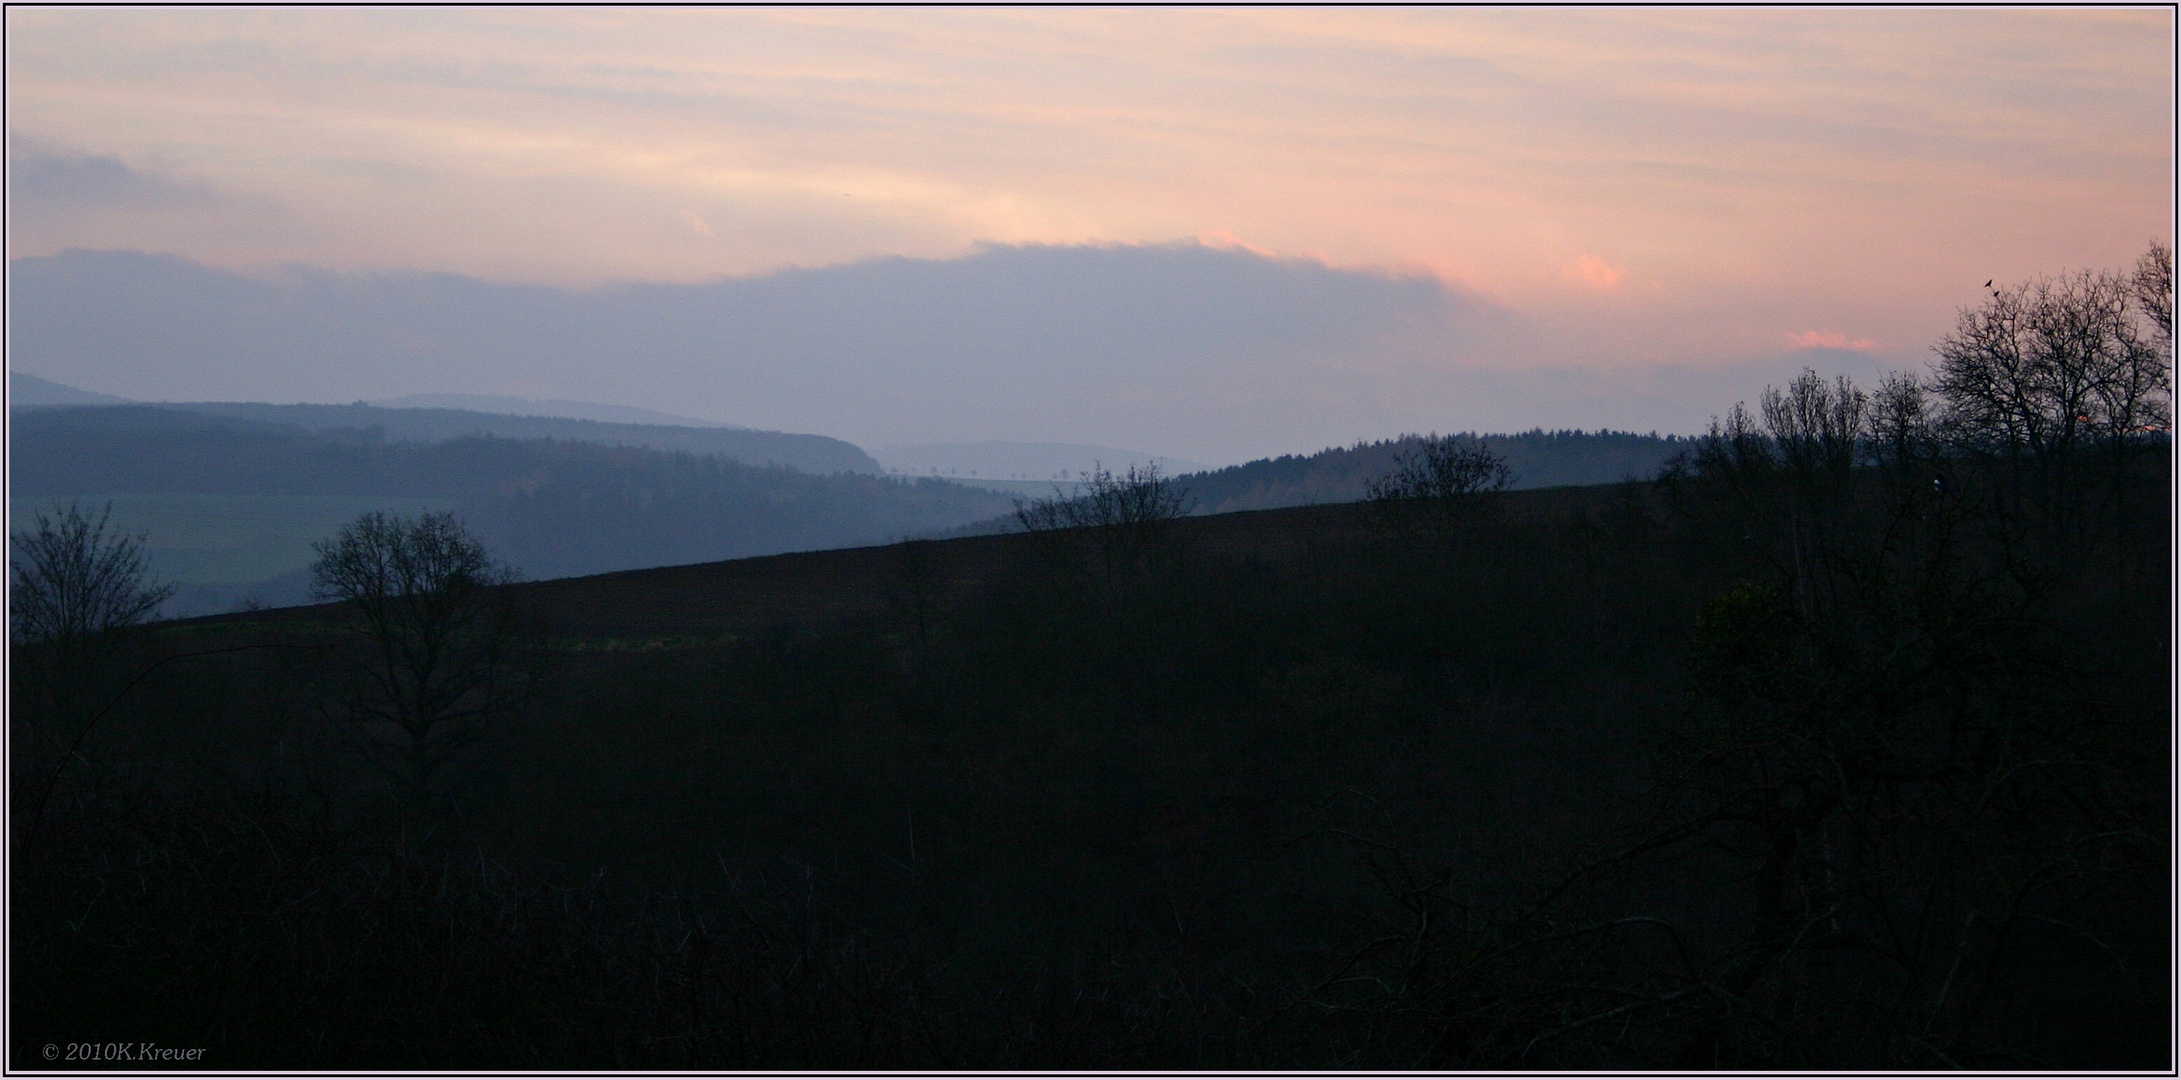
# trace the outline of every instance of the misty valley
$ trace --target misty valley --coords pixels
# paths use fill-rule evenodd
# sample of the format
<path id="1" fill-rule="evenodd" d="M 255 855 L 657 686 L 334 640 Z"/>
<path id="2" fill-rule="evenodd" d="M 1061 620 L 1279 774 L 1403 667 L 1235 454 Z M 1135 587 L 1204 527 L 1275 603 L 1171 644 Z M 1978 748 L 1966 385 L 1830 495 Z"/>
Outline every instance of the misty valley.
<path id="1" fill-rule="evenodd" d="M 310 547 L 366 511 L 456 511 L 500 556 L 534 579 L 893 541 L 901 538 L 1001 528 L 1017 500 L 1074 491 L 1076 482 L 885 475 L 880 463 L 855 445 L 825 437 L 713 427 L 614 423 L 439 408 L 118 403 L 22 406 L 14 409 L 11 506 L 17 520 L 68 501 L 112 510 L 117 528 L 146 534 L 150 569 L 177 589 L 160 613 L 171 618 L 309 601 Z M 1266 460 L 1178 479 L 1202 513 L 1353 500 L 1413 438 Z M 1510 458 L 1526 487 L 1608 482 L 1651 473 L 1684 446 L 1681 440 L 1627 433 L 1540 432 L 1482 440 Z M 18 375 L 18 400 L 42 392 Z M 1097 447 L 1076 453 L 1087 472 Z"/>

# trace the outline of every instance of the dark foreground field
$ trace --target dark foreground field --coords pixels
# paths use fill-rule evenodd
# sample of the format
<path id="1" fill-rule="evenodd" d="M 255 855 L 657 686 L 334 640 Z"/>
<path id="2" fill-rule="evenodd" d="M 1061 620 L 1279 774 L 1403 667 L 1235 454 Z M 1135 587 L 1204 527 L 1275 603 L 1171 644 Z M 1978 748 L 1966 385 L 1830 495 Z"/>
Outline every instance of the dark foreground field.
<path id="1" fill-rule="evenodd" d="M 19 651 L 14 675 L 13 1068 L 41 1068 L 44 1044 L 128 1043 L 202 1049 L 201 1068 L 1251 1069 L 2146 1068 L 2168 1067 L 2167 505 L 2163 477 L 2089 481 L 2034 506 L 2005 477 L 1865 472 L 1831 490 L 1776 476 L 1528 492 L 1388 517 L 1358 504 L 1185 519 L 1163 528 L 988 537 L 745 560 L 516 586 L 527 646 L 504 661 L 518 694 L 424 796 L 404 795 L 367 762 L 338 692 L 355 648 L 333 607 L 252 613 L 155 627 L 88 666 Z"/>

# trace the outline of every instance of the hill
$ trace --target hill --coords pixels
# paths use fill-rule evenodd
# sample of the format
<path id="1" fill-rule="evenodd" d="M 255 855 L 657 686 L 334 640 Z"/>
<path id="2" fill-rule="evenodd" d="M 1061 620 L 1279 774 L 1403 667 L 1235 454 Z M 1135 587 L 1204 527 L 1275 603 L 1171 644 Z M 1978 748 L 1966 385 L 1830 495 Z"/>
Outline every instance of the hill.
<path id="1" fill-rule="evenodd" d="M 112 395 L 88 391 L 43 379 L 21 372 L 10 371 L 8 375 L 8 400 L 10 408 L 71 405 L 121 404 L 130 403 L 130 399 Z"/>
<path id="2" fill-rule="evenodd" d="M 1400 456 L 1417 448 L 1423 437 L 1409 436 L 1328 449 L 1310 455 L 1284 455 L 1220 469 L 1170 477 L 1175 488 L 1184 493 L 1194 515 L 1359 502 L 1367 497 L 1369 481 L 1393 471 Z M 1654 478 L 1668 461 L 1693 446 L 1693 439 L 1610 431 L 1546 431 L 1539 429 L 1511 435 L 1459 434 L 1458 439 L 1487 448 L 1509 462 L 1515 490 L 1606 484 Z M 1079 484 L 986 479 L 965 481 L 1029 501 L 1076 494 Z M 948 530 L 949 537 L 1004 533 L 1016 527 L 1010 514 Z"/>
<path id="3" fill-rule="evenodd" d="M 1933 492 L 1923 464 L 1846 474 L 1840 499 L 1808 500 L 1800 478 L 1709 461 L 1662 483 L 1513 491 L 1420 531 L 1380 530 L 1353 504 L 1197 516 L 1157 530 L 1065 531 L 812 552 L 524 584 L 503 592 L 531 647 L 492 671 L 534 688 L 464 741 L 428 805 L 358 755 L 403 737 L 363 712 L 377 652 L 331 607 L 254 613 L 152 627 L 105 686 L 151 672 L 88 741 L 24 740 L 65 764 L 41 845 L 24 843 L 13 908 L 25 945 L 15 1030 L 56 1031 L 90 1016 L 202 1037 L 237 1068 L 441 1066 L 789 1070 L 1911 1071 L 1949 1061 L 1970 1069 L 2156 1070 L 2170 1054 L 2168 767 L 2170 613 L 2164 468 L 2130 477 L 2091 460 L 2065 494 L 2135 515 L 2011 516 L 2013 471 L 1957 460 L 1950 491 Z M 24 730 L 69 735 L 35 658 L 16 651 Z"/>
<path id="4" fill-rule="evenodd" d="M 518 415 L 451 408 L 390 408 L 359 403 L 350 405 L 198 402 L 162 404 L 159 408 L 255 422 L 292 425 L 307 431 L 396 441 L 435 442 L 478 436 L 518 439 L 552 439 L 722 456 L 756 466 L 776 465 L 811 473 L 881 473 L 880 464 L 854 445 L 831 437 L 723 427 L 697 427 L 650 423 L 627 423 L 563 417 Z"/>
<path id="5" fill-rule="evenodd" d="M 1392 471 L 1397 457 L 1414 449 L 1421 439 L 1412 435 L 1303 455 L 1288 455 L 1176 478 L 1176 484 L 1195 499 L 1200 513 L 1357 501 L 1366 497 L 1368 481 Z M 1679 436 L 1605 431 L 1546 431 L 1539 429 L 1512 435 L 1462 435 L 1463 441 L 1480 445 L 1505 459 L 1514 473 L 1515 489 L 1615 483 L 1625 479 L 1650 479 L 1666 462 L 1692 444 Z"/>
<path id="6" fill-rule="evenodd" d="M 604 422 L 750 430 L 741 426 L 637 407 L 558 399 L 537 399 L 495 395 L 441 393 L 437 394 L 414 394 L 392 399 L 373 401 L 368 404 L 391 408 L 439 408 L 514 415 L 584 419 Z"/>
<path id="7" fill-rule="evenodd" d="M 540 611 L 549 611 L 555 634 L 591 640 L 708 640 L 778 631 L 821 633 L 889 615 L 902 545 L 881 543 L 525 582 L 511 588 Z M 1179 526 L 1187 543 L 1200 555 L 1258 560 L 1291 568 L 1311 543 L 1334 539 L 1351 542 L 1369 535 L 1370 524 L 1361 506 L 1335 505 L 1232 513 L 1188 519 Z M 936 591 L 956 600 L 978 595 L 1004 581 L 1019 535 L 988 535 L 916 541 L 930 559 Z M 331 607 L 301 606 L 267 611 L 195 617 L 192 625 L 307 625 L 330 617 Z M 1539 493 L 1514 511 L 1523 518 L 1579 511 L 1604 501 L 1601 492 Z"/>
<path id="8" fill-rule="evenodd" d="M 81 250 L 11 260 L 10 356 L 30 368 L 158 399 L 380 400 L 425 387 L 485 390 L 520 370 L 539 396 L 619 401 L 778 429 L 850 433 L 865 446 L 1005 436 L 1138 447 L 1220 464 L 1245 457 L 1220 447 L 1263 445 L 1261 432 L 1375 431 L 1362 403 L 1293 402 L 1270 390 L 1283 379 L 1323 377 L 1322 358 L 1378 346 L 1391 328 L 1490 318 L 1491 305 L 1425 274 L 1389 276 L 1188 244 L 983 247 L 958 259 L 887 258 L 682 284 L 660 282 L 562 288 L 429 273 L 354 273 L 293 266 L 255 277 L 163 255 Z"/>
<path id="9" fill-rule="evenodd" d="M 226 414 L 153 406 L 29 409 L 13 419 L 12 494 L 18 512 L 63 499 L 115 504 L 116 523 L 128 531 L 147 531 L 154 570 L 188 587 L 175 613 L 215 610 L 249 597 L 265 603 L 299 603 L 310 544 L 363 510 L 452 509 L 531 577 L 549 577 L 877 542 L 1000 514 L 1012 504 L 1004 496 L 940 481 L 891 479 L 864 473 L 818 475 L 685 452 L 550 439 L 475 436 L 432 441 L 394 441 L 372 431 L 330 425 L 334 418 L 411 412 L 350 407 L 239 407 Z M 256 417 L 296 415 L 328 424 L 318 430 Z"/>
<path id="10" fill-rule="evenodd" d="M 932 475 L 967 483 L 1018 482 L 1046 485 L 1056 481 L 1065 483 L 1100 466 L 1121 473 L 1131 465 L 1156 464 L 1167 475 L 1204 470 L 1202 463 L 1149 452 L 1089 444 L 1034 442 L 985 441 L 970 443 L 935 443 L 879 448 L 871 452 L 889 472 L 910 475 Z"/>

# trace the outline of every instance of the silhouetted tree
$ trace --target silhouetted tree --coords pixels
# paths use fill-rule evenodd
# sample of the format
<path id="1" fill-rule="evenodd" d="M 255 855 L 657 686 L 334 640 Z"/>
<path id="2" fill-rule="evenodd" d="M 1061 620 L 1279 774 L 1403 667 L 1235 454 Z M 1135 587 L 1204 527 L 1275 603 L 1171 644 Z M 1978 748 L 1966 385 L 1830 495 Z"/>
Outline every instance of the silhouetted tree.
<path id="1" fill-rule="evenodd" d="M 94 516 L 75 503 L 34 515 L 31 529 L 12 537 L 10 635 L 14 645 L 12 711 L 27 739 L 17 760 L 45 772 L 45 779 L 28 786 L 47 793 L 70 760 L 80 757 L 98 714 L 89 697 L 114 671 L 126 631 L 148 619 L 173 593 L 173 587 L 150 580 L 143 558 L 143 535 L 110 531 L 110 504 Z"/>
<path id="2" fill-rule="evenodd" d="M 2133 432 L 2170 423 L 2164 336 L 2170 333 L 2170 302 L 2161 306 L 2159 275 L 2160 250 L 2154 247 L 2133 275 L 2087 271 L 2060 279 L 2043 278 L 1995 292 L 1981 307 L 1962 311 L 1956 329 L 1938 343 L 1934 386 L 1947 403 L 1947 419 L 1957 440 L 2010 453 L 2043 456 L 2064 454 L 2103 434 Z"/>
<path id="3" fill-rule="evenodd" d="M 1911 372 L 1891 372 L 1870 395 L 1864 434 L 1866 455 L 1876 463 L 1891 466 L 1905 476 L 1934 455 L 1933 405 L 1922 381 Z"/>
<path id="4" fill-rule="evenodd" d="M 1090 564 L 1081 568 L 1109 592 L 1125 578 L 1149 569 L 1149 563 L 1170 537 L 1172 523 L 1190 513 L 1193 501 L 1153 464 L 1132 466 L 1118 477 L 1099 464 L 1086 476 L 1073 498 L 1056 489 L 1052 498 L 1017 503 L 1014 517 L 1021 530 L 1037 539 L 1047 554 L 1069 562 L 1086 553 Z"/>
<path id="5" fill-rule="evenodd" d="M 448 513 L 426 514 L 414 519 L 370 512 L 332 539 L 313 545 L 319 556 L 312 568 L 315 595 L 341 605 L 362 645 L 363 661 L 334 699 L 341 719 L 359 731 L 365 751 L 420 799 L 428 795 L 435 770 L 482 736 L 489 721 L 504 712 L 530 688 L 530 672 L 520 663 L 516 610 L 504 586 L 515 579 L 514 571 L 499 562 Z"/>
<path id="6" fill-rule="evenodd" d="M 1888 383 L 1882 416 L 1873 410 L 1872 397 L 1844 376 L 1828 380 L 1808 368 L 1785 388 L 1766 387 L 1755 414 L 1738 402 L 1723 419 L 1715 417 L 1692 451 L 1672 465 L 1665 480 L 1684 510 L 1698 519 L 1697 535 L 1722 539 L 1739 552 L 1760 560 L 1783 578 L 1795 610 L 1808 613 L 1819 600 L 1818 593 L 1841 584 L 1829 562 L 1839 556 L 1838 538 L 1855 512 L 1856 466 L 1873 455 L 1872 431 L 1904 448 L 1915 442 L 1924 426 L 1920 391 L 1911 377 Z"/>
<path id="7" fill-rule="evenodd" d="M 2173 331 L 2174 263 L 2172 250 L 2160 241 L 2153 240 L 2130 276 L 2129 282 L 2137 308 L 2159 334 L 2158 344 L 2165 346 L 2167 358 L 2171 359 L 2171 336 Z"/>
<path id="8" fill-rule="evenodd" d="M 1783 469 L 1811 482 L 1841 482 L 1856 463 L 1869 396 L 1844 375 L 1829 383 L 1808 368 L 1783 391 L 1768 387 L 1761 398 L 1761 413 Z"/>
<path id="9" fill-rule="evenodd" d="M 1425 438 L 1415 449 L 1396 455 L 1393 469 L 1366 484 L 1366 498 L 1378 510 L 1380 519 L 1401 533 L 1422 525 L 1450 526 L 1489 506 L 1489 499 L 1512 485 L 1514 475 L 1504 459 L 1470 440 L 1451 435 Z"/>
<path id="10" fill-rule="evenodd" d="M 2088 271 L 1996 289 L 1980 307 L 1962 310 L 1955 330 L 1939 342 L 1932 386 L 1945 403 L 1941 418 L 1948 441 L 1960 450 L 1985 454 L 2004 463 L 2009 500 L 2022 509 L 2034 508 L 2048 525 L 2080 522 L 2083 511 L 2079 472 L 2062 466 L 2087 448 L 2102 447 L 2114 464 L 2118 484 L 2148 434 L 2171 428 L 2171 255 L 2155 243 L 2131 272 Z"/>
<path id="11" fill-rule="evenodd" d="M 1041 532 L 1059 529 L 1088 528 L 1151 531 L 1190 513 L 1189 497 L 1161 474 L 1157 463 L 1130 466 L 1125 473 L 1117 476 L 1099 464 L 1085 478 L 1077 494 L 1071 497 L 1057 490 L 1052 498 L 1017 503 L 1015 519 L 1024 532 Z"/>
<path id="12" fill-rule="evenodd" d="M 1174 625 L 1171 604 L 1182 594 L 1177 585 L 1187 548 L 1172 526 L 1192 509 L 1192 500 L 1152 465 L 1131 466 L 1120 477 L 1101 466 L 1094 467 L 1072 499 L 1057 490 L 1052 498 L 1017 504 L 1016 515 L 1028 568 L 1040 579 L 1034 604 L 1066 615 L 1058 625 L 1072 665 L 1115 665 L 1127 675 L 1103 680 L 1106 686 L 1134 696 L 1151 693 L 1147 672 L 1160 663 L 1159 635 Z"/>
<path id="13" fill-rule="evenodd" d="M 73 502 L 51 514 L 37 512 L 30 530 L 13 538 L 17 557 L 12 568 L 10 627 L 12 640 L 23 645 L 80 643 L 142 622 L 173 594 L 173 587 L 149 581 L 143 555 L 143 534 L 108 533 L 111 504 L 94 517 Z"/>

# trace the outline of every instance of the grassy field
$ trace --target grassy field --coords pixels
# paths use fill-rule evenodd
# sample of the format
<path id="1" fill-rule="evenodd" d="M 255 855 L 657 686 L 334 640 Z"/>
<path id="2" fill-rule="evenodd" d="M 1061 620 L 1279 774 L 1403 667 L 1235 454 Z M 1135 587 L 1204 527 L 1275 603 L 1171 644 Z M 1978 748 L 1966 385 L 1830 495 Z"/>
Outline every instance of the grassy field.
<path id="1" fill-rule="evenodd" d="M 28 528 L 35 513 L 74 501 L 90 509 L 112 505 L 111 526 L 125 533 L 144 533 L 147 561 L 153 576 L 182 585 L 244 584 L 260 581 L 305 568 L 313 558 L 311 543 L 328 537 L 365 512 L 382 511 L 408 514 L 453 509 L 454 500 L 363 496 L 259 496 L 174 493 L 123 494 L 11 500 L 10 509 L 16 532 Z"/>

